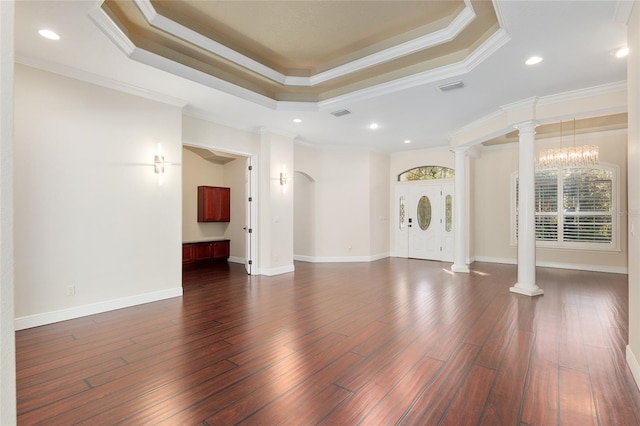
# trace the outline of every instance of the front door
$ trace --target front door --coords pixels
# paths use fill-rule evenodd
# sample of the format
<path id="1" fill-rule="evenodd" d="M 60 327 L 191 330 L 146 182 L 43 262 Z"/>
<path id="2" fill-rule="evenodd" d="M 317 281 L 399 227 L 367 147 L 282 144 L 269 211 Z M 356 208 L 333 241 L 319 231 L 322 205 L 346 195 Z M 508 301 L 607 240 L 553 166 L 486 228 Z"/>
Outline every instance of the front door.
<path id="1" fill-rule="evenodd" d="M 399 185 L 396 195 L 399 211 L 398 215 L 399 227 L 396 240 L 396 256 L 401 257 L 406 257 L 432 260 L 453 261 L 453 193 L 454 185 L 450 182 L 428 183 L 428 184 L 413 182 Z"/>
<path id="2" fill-rule="evenodd" d="M 412 188 L 409 199 L 409 225 L 409 257 L 423 259 L 440 259 L 441 255 L 441 240 L 439 226 L 441 218 L 440 211 L 440 189 L 439 185 L 434 185 L 430 186 L 423 186 L 416 188 Z"/>

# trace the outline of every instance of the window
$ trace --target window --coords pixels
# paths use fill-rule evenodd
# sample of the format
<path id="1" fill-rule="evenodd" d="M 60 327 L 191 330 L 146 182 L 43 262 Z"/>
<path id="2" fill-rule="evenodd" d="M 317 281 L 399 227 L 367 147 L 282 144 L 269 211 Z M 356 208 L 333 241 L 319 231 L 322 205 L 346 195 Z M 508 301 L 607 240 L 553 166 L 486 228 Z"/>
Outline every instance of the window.
<path id="1" fill-rule="evenodd" d="M 452 195 L 448 194 L 445 198 L 445 231 L 447 232 L 451 232 L 452 230 L 452 221 L 453 217 L 452 204 Z"/>
<path id="2" fill-rule="evenodd" d="M 398 181 L 430 180 L 435 179 L 447 179 L 455 177 L 455 170 L 450 168 L 441 166 L 421 166 L 406 171 L 398 175 Z"/>
<path id="3" fill-rule="evenodd" d="M 599 165 L 586 168 L 566 168 L 538 170 L 535 177 L 536 237 L 538 247 L 547 247 L 594 250 L 617 250 L 617 218 L 614 214 L 617 210 L 617 190 L 618 168 Z M 517 173 L 513 175 L 514 190 L 512 208 L 514 220 L 512 230 L 512 243 L 516 244 L 517 239 L 518 207 L 519 190 Z"/>

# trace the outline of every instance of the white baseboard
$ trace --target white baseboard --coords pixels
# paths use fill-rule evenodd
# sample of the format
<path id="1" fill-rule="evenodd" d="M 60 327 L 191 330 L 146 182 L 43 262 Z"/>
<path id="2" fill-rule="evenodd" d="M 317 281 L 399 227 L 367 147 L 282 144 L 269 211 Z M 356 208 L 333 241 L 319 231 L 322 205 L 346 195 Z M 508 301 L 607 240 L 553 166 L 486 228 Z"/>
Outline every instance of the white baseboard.
<path id="1" fill-rule="evenodd" d="M 90 304 L 56 311 L 16 318 L 14 322 L 15 331 L 54 323 L 114 310 L 143 304 L 176 297 L 181 297 L 183 293 L 182 286 L 173 288 L 129 297 Z"/>
<path id="2" fill-rule="evenodd" d="M 273 276 L 288 273 L 296 271 L 294 265 L 289 265 L 287 266 L 280 267 L 274 268 L 260 268 L 259 273 L 259 275 Z"/>
<path id="3" fill-rule="evenodd" d="M 640 365 L 635 355 L 628 344 L 626 347 L 626 360 L 634 378 L 635 382 L 640 390 Z"/>
<path id="4" fill-rule="evenodd" d="M 246 262 L 245 258 L 230 256 L 228 259 L 229 262 L 236 263 L 245 264 Z"/>
<path id="5" fill-rule="evenodd" d="M 609 273 L 628 274 L 628 267 L 616 267 L 601 265 L 563 263 L 553 262 L 537 261 L 535 266 L 562 269 L 566 269 Z M 476 256 L 474 261 L 482 262 L 512 264 L 517 264 L 517 259 L 513 258 L 500 258 Z"/>
<path id="6" fill-rule="evenodd" d="M 313 263 L 336 263 L 359 262 L 370 262 L 386 258 L 390 256 L 388 252 L 369 256 L 354 256 L 332 257 L 319 257 L 299 255 L 294 255 L 294 260 Z"/>

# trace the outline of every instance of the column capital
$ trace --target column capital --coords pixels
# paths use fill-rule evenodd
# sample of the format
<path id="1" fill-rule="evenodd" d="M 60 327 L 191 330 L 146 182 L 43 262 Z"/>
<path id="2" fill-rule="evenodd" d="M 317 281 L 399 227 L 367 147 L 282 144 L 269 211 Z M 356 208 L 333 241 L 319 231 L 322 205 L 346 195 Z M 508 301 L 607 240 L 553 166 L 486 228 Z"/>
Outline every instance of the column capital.
<path id="1" fill-rule="evenodd" d="M 468 151 L 470 147 L 468 146 L 460 146 L 452 148 L 453 153 L 458 155 L 460 154 L 464 154 Z"/>
<path id="2" fill-rule="evenodd" d="M 521 122 L 513 125 L 514 128 L 521 132 L 534 132 L 535 134 L 535 129 L 540 123 L 539 121 L 535 120 L 529 120 L 527 121 Z"/>

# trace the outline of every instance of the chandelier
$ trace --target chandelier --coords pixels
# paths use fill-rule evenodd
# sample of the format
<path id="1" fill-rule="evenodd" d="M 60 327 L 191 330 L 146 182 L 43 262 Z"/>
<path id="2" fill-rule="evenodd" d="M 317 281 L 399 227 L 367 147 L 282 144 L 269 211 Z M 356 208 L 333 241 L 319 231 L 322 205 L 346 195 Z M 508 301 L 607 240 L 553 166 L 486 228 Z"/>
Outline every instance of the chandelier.
<path id="1" fill-rule="evenodd" d="M 573 146 L 562 148 L 563 124 L 561 120 L 560 149 L 548 149 L 540 152 L 538 159 L 538 168 L 580 167 L 594 165 L 598 163 L 599 159 L 599 147 L 594 145 L 575 146 L 575 118 L 573 121 Z"/>

